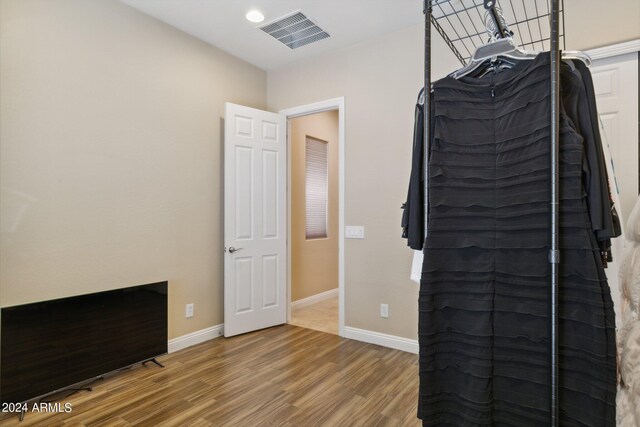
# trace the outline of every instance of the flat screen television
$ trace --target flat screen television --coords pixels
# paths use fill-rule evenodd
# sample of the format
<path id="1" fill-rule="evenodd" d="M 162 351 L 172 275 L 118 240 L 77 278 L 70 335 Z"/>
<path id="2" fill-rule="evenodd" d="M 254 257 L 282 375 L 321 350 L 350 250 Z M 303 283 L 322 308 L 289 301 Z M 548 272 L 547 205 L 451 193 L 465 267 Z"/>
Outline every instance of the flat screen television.
<path id="1" fill-rule="evenodd" d="M 0 403 L 22 403 L 131 365 L 167 353 L 167 298 L 168 282 L 156 283 L 16 306 L 1 308 L 0 351 Z"/>

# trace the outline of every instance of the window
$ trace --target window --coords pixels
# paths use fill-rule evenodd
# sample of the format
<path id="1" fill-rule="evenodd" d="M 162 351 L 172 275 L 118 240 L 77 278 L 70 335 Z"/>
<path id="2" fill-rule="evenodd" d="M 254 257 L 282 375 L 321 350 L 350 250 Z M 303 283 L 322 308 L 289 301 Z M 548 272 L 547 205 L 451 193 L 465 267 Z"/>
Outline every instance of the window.
<path id="1" fill-rule="evenodd" d="M 306 207 L 306 225 L 305 230 L 307 239 L 327 238 L 328 194 L 328 185 L 327 142 L 308 136 L 307 135 L 306 140 L 305 162 L 306 168 L 305 185 Z"/>

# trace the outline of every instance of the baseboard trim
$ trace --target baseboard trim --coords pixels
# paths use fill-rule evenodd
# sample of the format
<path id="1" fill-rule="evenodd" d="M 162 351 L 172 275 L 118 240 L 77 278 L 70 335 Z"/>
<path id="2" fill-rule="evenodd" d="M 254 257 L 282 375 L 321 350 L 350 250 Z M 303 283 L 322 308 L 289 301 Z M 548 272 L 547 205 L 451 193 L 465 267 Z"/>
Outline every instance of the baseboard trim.
<path id="1" fill-rule="evenodd" d="M 337 297 L 340 289 L 336 288 L 331 290 L 320 293 L 306 298 L 291 302 L 291 308 L 299 308 L 307 306 L 335 297 Z"/>
<path id="2" fill-rule="evenodd" d="M 416 354 L 419 352 L 419 348 L 418 341 L 402 337 L 351 327 L 346 326 L 344 330 L 344 337 L 355 340 L 365 342 L 399 350 Z"/>
<path id="3" fill-rule="evenodd" d="M 346 338 L 412 353 L 417 354 L 419 350 L 418 341 L 402 337 L 346 326 L 343 337 Z M 172 339 L 168 341 L 168 353 L 172 353 L 219 337 L 223 335 L 223 323 L 178 337 Z M 298 301 L 304 301 L 329 293 L 330 296 L 326 296 L 319 300 L 331 298 L 331 293 L 337 293 L 336 289 Z M 312 304 L 304 302 L 305 305 Z"/>
<path id="4" fill-rule="evenodd" d="M 223 332 L 223 324 L 214 325 L 214 326 L 171 339 L 168 342 L 168 353 L 172 353 L 204 342 L 222 336 Z"/>

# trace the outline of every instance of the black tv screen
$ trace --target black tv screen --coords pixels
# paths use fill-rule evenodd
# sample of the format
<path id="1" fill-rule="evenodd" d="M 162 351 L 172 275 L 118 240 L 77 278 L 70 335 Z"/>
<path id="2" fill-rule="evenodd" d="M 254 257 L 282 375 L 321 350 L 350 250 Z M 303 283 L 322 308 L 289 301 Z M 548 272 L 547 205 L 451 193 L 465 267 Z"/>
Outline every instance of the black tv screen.
<path id="1" fill-rule="evenodd" d="M 167 281 L 60 299 L 1 308 L 0 354 L 0 403 L 21 403 L 139 362 L 167 353 Z"/>

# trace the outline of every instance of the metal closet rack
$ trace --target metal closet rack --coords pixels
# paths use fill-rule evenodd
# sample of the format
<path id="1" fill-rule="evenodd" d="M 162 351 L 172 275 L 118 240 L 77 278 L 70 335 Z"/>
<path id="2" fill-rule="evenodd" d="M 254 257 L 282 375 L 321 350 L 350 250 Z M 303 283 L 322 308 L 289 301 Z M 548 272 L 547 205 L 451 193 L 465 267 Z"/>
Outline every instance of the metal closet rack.
<path id="1" fill-rule="evenodd" d="M 466 65 L 478 45 L 488 42 L 489 35 L 486 29 L 486 21 L 489 17 L 493 26 L 497 27 L 495 32 L 498 37 L 504 37 L 511 36 L 517 45 L 525 49 L 542 51 L 550 49 L 551 35 L 549 21 L 552 14 L 549 0 L 497 0 L 493 2 L 478 0 L 431 0 L 432 12 L 430 18 L 432 24 L 462 64 Z M 564 27 L 564 11 L 563 0 L 559 1 L 558 17 L 561 30 L 558 36 L 565 50 Z M 493 3 L 489 8 L 484 5 L 489 3 Z"/>
<path id="2" fill-rule="evenodd" d="M 558 327 L 558 270 L 560 259 L 558 240 L 559 230 L 559 121 L 560 89 L 559 84 L 561 53 L 560 42 L 565 46 L 564 27 L 564 0 L 424 0 L 424 88 L 431 88 L 431 28 L 434 27 L 464 66 L 470 60 L 477 46 L 486 43 L 491 39 L 510 37 L 524 49 L 550 51 L 550 116 L 551 132 L 549 141 L 550 147 L 550 249 L 549 253 L 550 273 L 549 325 L 550 341 L 550 426 L 555 427 L 559 426 Z M 424 90 L 424 166 L 425 232 L 428 220 L 428 158 L 430 135 L 431 90 Z"/>

